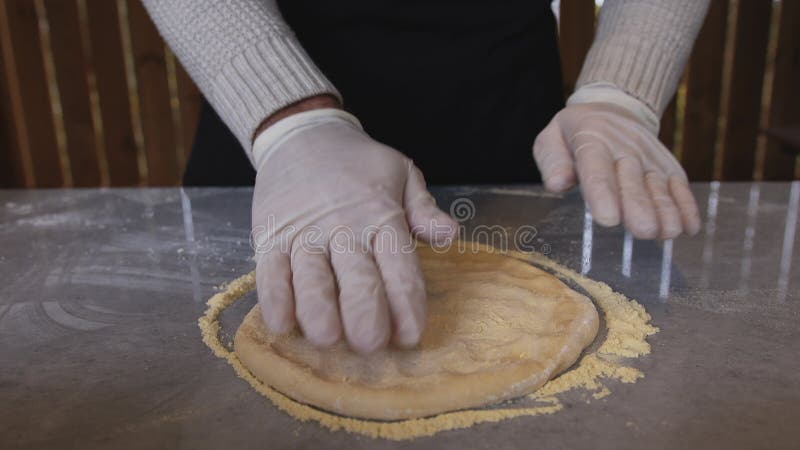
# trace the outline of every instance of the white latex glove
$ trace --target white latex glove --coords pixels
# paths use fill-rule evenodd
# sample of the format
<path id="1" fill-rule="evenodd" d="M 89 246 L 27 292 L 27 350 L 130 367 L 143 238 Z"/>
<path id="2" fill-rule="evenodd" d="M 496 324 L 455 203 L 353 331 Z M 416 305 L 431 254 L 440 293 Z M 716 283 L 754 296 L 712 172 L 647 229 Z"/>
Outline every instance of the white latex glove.
<path id="1" fill-rule="evenodd" d="M 614 226 L 624 221 L 625 227 L 639 239 L 674 238 L 682 232 L 694 235 L 700 228 L 700 217 L 695 199 L 689 188 L 686 174 L 676 159 L 657 139 L 659 119 L 645 104 L 611 85 L 589 85 L 578 90 L 569 99 L 565 108 L 557 114 L 536 139 L 532 150 L 547 189 L 556 192 L 565 191 L 578 183 L 595 221 L 604 226 Z"/>
<path id="2" fill-rule="evenodd" d="M 352 349 L 366 354 L 385 346 L 390 340 L 396 345 L 407 348 L 417 344 L 425 324 L 426 298 L 420 266 L 412 245 L 412 232 L 425 241 L 441 245 L 454 237 L 458 225 L 449 216 L 437 208 L 419 169 L 401 153 L 370 138 L 352 115 L 338 109 L 318 109 L 289 116 L 271 126 L 255 140 L 253 158 L 258 169 L 252 207 L 252 221 L 256 246 L 258 299 L 267 328 L 276 333 L 287 333 L 297 324 L 310 342 L 318 346 L 332 345 L 344 334 Z"/>

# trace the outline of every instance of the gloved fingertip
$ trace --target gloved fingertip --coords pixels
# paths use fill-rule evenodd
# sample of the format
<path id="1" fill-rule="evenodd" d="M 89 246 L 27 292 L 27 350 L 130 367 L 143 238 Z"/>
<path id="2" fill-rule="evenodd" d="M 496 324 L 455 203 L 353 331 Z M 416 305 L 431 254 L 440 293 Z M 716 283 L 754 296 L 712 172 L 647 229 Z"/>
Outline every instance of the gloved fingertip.
<path id="1" fill-rule="evenodd" d="M 673 239 L 679 236 L 683 232 L 683 228 L 679 225 L 667 225 L 662 227 L 661 231 L 660 238 L 664 240 Z"/>
<path id="2" fill-rule="evenodd" d="M 438 222 L 437 227 L 438 225 L 441 229 L 440 237 L 434 236 L 437 244 L 447 244 L 457 237 L 458 233 L 458 222 L 448 215 L 442 212 L 440 212 L 435 220 Z"/>
<path id="3" fill-rule="evenodd" d="M 593 213 L 593 217 L 595 221 L 602 226 L 607 227 L 611 227 L 616 226 L 620 224 L 620 217 L 618 212 L 614 211 L 608 211 L 602 210 L 597 213 Z"/>
<path id="4" fill-rule="evenodd" d="M 550 183 L 546 184 L 547 190 L 553 193 L 562 193 L 568 190 L 572 187 L 572 184 L 565 182 L 560 182 L 556 183 Z"/>
<path id="5" fill-rule="evenodd" d="M 701 224 L 699 219 L 697 218 L 693 218 L 695 219 L 690 219 L 688 224 L 687 225 L 687 229 L 686 231 L 689 236 L 694 236 L 698 234 L 700 232 L 701 228 Z"/>
<path id="6" fill-rule="evenodd" d="M 693 236 L 699 233 L 702 227 L 701 221 L 698 213 L 690 213 L 684 215 L 684 228 L 687 235 Z"/>
<path id="7" fill-rule="evenodd" d="M 449 245 L 458 235 L 459 227 L 458 223 L 451 217 L 434 206 L 435 210 L 424 215 L 428 220 L 420 220 L 417 215 L 409 224 L 412 233 L 424 241 L 435 246 Z"/>
<path id="8" fill-rule="evenodd" d="M 341 327 L 328 327 L 325 329 L 319 330 L 312 335 L 305 336 L 315 347 L 322 348 L 331 347 L 341 339 Z"/>
<path id="9" fill-rule="evenodd" d="M 294 323 L 282 316 L 279 312 L 267 311 L 262 308 L 262 316 L 266 327 L 268 331 L 274 334 L 283 334 L 287 333 L 293 329 Z"/>
<path id="10" fill-rule="evenodd" d="M 399 348 L 404 349 L 412 349 L 418 345 L 421 337 L 419 334 L 411 334 L 406 333 L 395 335 L 392 340 L 393 344 Z"/>
<path id="11" fill-rule="evenodd" d="M 566 191 L 574 186 L 574 178 L 562 175 L 549 177 L 544 180 L 545 184 L 545 188 L 550 192 L 559 193 Z"/>
<path id="12" fill-rule="evenodd" d="M 632 225 L 628 227 L 631 233 L 635 238 L 639 239 L 648 240 L 655 239 L 659 234 L 659 227 L 655 221 L 649 221 L 646 223 L 639 223 Z"/>
<path id="13" fill-rule="evenodd" d="M 409 315 L 400 322 L 395 325 L 395 329 L 393 330 L 392 343 L 398 347 L 406 349 L 415 347 L 418 344 L 423 332 L 425 320 L 423 312 L 421 317 L 417 317 L 420 315 Z"/>
<path id="14" fill-rule="evenodd" d="M 359 354 L 366 355 L 373 353 L 387 346 L 390 338 L 391 331 L 391 327 L 388 320 L 388 316 L 383 319 L 371 314 L 353 318 L 352 319 L 348 328 L 347 318 L 344 318 L 345 333 L 350 348 Z"/>
<path id="15" fill-rule="evenodd" d="M 358 353 L 364 355 L 368 355 L 386 347 L 389 341 L 389 333 L 385 333 L 375 336 L 363 337 L 354 339 L 350 342 L 350 346 Z"/>

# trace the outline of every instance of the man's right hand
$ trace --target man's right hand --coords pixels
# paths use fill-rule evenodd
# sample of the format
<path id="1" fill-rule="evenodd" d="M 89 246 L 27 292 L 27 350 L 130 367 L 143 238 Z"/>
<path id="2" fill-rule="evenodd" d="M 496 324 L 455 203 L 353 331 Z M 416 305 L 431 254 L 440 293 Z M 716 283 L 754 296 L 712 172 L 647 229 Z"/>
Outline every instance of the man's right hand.
<path id="1" fill-rule="evenodd" d="M 455 237 L 457 224 L 436 206 L 426 187 L 422 174 L 412 161 L 397 151 L 375 141 L 365 134 L 355 118 L 338 109 L 319 109 L 292 115 L 274 123 L 255 140 L 254 155 L 258 169 L 252 207 L 253 236 L 256 246 L 258 299 L 267 329 L 275 333 L 286 333 L 298 325 L 308 340 L 318 346 L 332 345 L 344 335 L 351 348 L 363 353 L 375 351 L 391 342 L 401 347 L 412 347 L 418 343 L 425 324 L 426 298 L 421 269 L 413 248 L 413 234 L 434 245 L 444 244 Z"/>

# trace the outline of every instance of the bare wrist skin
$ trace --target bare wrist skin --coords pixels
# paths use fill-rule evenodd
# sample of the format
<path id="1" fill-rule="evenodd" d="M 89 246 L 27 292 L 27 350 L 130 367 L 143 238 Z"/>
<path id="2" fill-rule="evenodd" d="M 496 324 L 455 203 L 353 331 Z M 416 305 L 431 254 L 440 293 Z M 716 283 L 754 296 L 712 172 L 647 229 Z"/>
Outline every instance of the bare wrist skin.
<path id="1" fill-rule="evenodd" d="M 291 104 L 279 110 L 265 119 L 258 127 L 254 134 L 253 139 L 270 126 L 282 119 L 295 114 L 315 109 L 332 108 L 342 108 L 341 102 L 335 97 L 329 94 L 322 94 L 303 99 L 297 102 Z"/>

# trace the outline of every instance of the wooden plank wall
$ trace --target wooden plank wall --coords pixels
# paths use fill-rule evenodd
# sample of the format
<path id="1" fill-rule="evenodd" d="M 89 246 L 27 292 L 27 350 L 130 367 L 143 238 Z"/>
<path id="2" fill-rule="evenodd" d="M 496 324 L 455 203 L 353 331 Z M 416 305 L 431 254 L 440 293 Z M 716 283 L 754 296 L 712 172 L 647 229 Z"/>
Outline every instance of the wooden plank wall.
<path id="1" fill-rule="evenodd" d="M 0 187 L 165 186 L 178 185 L 197 121 L 200 101 L 199 92 L 164 44 L 138 0 L 0 0 Z"/>
<path id="2" fill-rule="evenodd" d="M 743 181 L 752 179 L 755 166 L 755 151 L 760 118 L 762 90 L 767 51 L 772 2 L 743 0 L 739 2 L 735 12 L 735 19 L 732 27 L 734 51 L 731 56 L 729 80 L 727 84 L 728 94 L 722 113 L 722 117 L 726 125 L 722 132 L 722 178 L 726 180 Z"/>
<path id="3" fill-rule="evenodd" d="M 682 122 L 682 136 L 681 161 L 688 174 L 695 180 L 708 180 L 714 178 L 715 147 L 718 132 L 719 110 L 722 88 L 724 54 L 728 17 L 728 0 L 712 0 L 704 25 L 699 34 L 687 67 L 685 86 L 686 98 L 692 100 L 685 103 Z"/>
<path id="4" fill-rule="evenodd" d="M 126 66 L 119 10 L 119 2 L 104 0 L 86 0 L 86 22 L 89 36 L 89 49 L 83 50 L 91 55 L 90 77 L 94 80 L 101 133 L 100 141 L 105 157 L 105 166 L 109 183 L 114 186 L 144 184 L 145 179 L 140 173 L 144 171 L 139 166 L 138 150 L 133 125 L 131 98 L 128 91 Z"/>
<path id="5" fill-rule="evenodd" d="M 771 88 L 766 106 L 768 109 L 767 126 L 776 127 L 800 126 L 800 72 L 800 1 L 784 1 L 780 9 L 774 53 L 774 66 L 767 83 Z M 776 142 L 771 140 L 766 142 L 762 158 L 763 168 L 763 180 L 783 180 L 798 176 L 800 164 L 795 164 L 795 156 L 787 152 Z"/>
<path id="6" fill-rule="evenodd" d="M 177 186 L 194 137 L 201 97 L 191 79 L 166 47 L 138 0 L 0 0 L 0 187 Z M 663 116 L 660 139 L 677 154 L 692 180 L 784 180 L 794 178 L 800 169 L 794 156 L 760 131 L 769 127 L 800 126 L 800 55 L 800 2 L 780 1 L 714 0 L 696 44 L 679 90 Z M 571 92 L 593 37 L 597 11 L 593 0 L 560 0 L 559 26 L 565 94 Z"/>
<path id="7" fill-rule="evenodd" d="M 18 144 L 23 170 L 23 185 L 27 187 L 56 187 L 68 185 L 65 175 L 67 171 L 59 154 L 45 68 L 44 60 L 41 55 L 42 44 L 35 3 L 28 0 L 5 0 L 0 5 L 0 25 L 2 29 L 4 62 L 7 73 L 6 79 L 10 95 L 9 99 L 15 135 Z"/>

